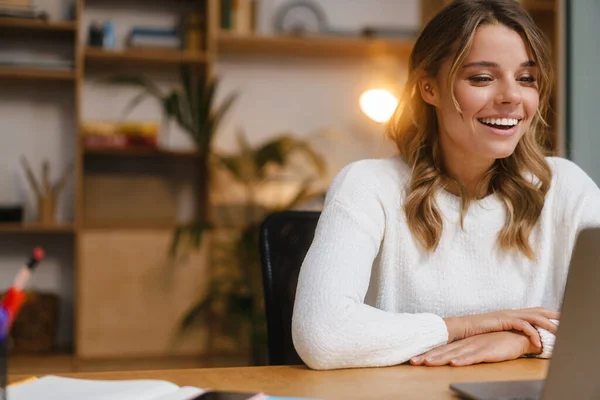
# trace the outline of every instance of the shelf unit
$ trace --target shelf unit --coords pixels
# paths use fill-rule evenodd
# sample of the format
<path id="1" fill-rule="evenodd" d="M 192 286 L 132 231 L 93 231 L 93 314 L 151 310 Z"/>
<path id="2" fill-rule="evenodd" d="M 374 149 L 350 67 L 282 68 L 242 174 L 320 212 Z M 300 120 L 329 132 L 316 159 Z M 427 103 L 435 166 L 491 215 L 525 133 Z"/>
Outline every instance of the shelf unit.
<path id="1" fill-rule="evenodd" d="M 218 26 L 220 1 L 216 0 L 193 0 L 203 5 L 208 19 L 206 27 L 206 46 L 202 52 L 142 50 L 112 51 L 87 47 L 83 41 L 87 27 L 83 25 L 83 14 L 86 8 L 85 0 L 76 0 L 76 20 L 50 23 L 9 19 L 0 19 L 0 29 L 21 29 L 40 33 L 73 35 L 75 66 L 73 71 L 40 70 L 28 68 L 0 68 L 0 78 L 59 81 L 74 82 L 74 126 L 79 127 L 82 121 L 83 87 L 87 68 L 96 65 L 125 65 L 141 69 L 148 67 L 172 67 L 185 64 L 199 66 L 208 77 L 213 74 L 214 63 L 220 56 L 259 57 L 298 57 L 328 59 L 349 57 L 358 58 L 385 54 L 407 59 L 414 44 L 411 40 L 389 40 L 340 37 L 284 37 L 240 36 L 233 33 L 220 31 Z M 84 224 L 84 200 L 85 162 L 91 159 L 103 159 L 116 163 L 124 159 L 132 159 L 151 163 L 155 160 L 194 160 L 198 155 L 193 151 L 182 150 L 108 149 L 86 149 L 78 138 L 75 151 L 75 220 L 67 225 L 43 226 L 35 224 L 0 224 L 0 233 L 11 234 L 37 233 L 71 235 L 74 241 L 74 329 L 75 343 L 74 356 L 76 360 L 83 336 L 81 303 L 89 287 L 82 288 L 83 269 L 91 268 L 100 271 L 112 265 L 88 265 L 88 253 L 102 256 L 102 250 L 97 250 L 93 247 L 100 245 L 109 246 L 126 237 L 130 231 L 150 230 L 170 232 L 178 225 L 169 223 L 137 224 L 124 223 Z M 525 5 L 539 18 L 545 18 L 545 31 L 551 30 L 558 14 L 557 7 L 558 1 L 536 0 L 524 0 Z M 447 0 L 421 0 L 424 18 Z M 115 256 L 114 263 L 127 268 L 129 262 L 139 262 L 134 256 Z M 107 233 L 118 233 L 118 240 L 98 239 L 95 235 Z M 83 284 L 96 285 L 101 279 L 90 279 Z M 148 233 L 150 243 L 163 243 Z M 139 244 L 137 239 L 131 241 L 131 247 Z M 551 35 L 557 41 L 553 31 Z M 72 132 L 78 137 L 78 132 Z"/>

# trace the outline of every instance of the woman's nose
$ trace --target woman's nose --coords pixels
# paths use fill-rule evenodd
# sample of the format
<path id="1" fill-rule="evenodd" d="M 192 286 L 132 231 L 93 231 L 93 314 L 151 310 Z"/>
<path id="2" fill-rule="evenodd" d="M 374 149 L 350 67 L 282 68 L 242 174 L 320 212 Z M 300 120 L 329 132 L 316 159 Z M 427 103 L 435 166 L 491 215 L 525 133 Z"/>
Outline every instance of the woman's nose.
<path id="1" fill-rule="evenodd" d="M 497 103 L 502 104 L 519 104 L 521 101 L 521 89 L 517 82 L 511 80 L 500 85 L 499 86 L 499 91 L 496 97 Z"/>

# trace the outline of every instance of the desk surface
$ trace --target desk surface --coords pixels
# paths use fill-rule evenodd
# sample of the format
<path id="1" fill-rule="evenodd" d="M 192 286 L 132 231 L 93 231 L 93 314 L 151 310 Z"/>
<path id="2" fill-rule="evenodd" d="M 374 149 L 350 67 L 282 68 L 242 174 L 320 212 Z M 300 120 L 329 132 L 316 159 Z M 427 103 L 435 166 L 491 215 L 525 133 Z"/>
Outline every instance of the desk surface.
<path id="1" fill-rule="evenodd" d="M 499 380 L 540 379 L 545 377 L 549 361 L 537 359 L 520 359 L 514 361 L 492 364 L 484 364 L 467 367 L 416 367 L 405 365 L 392 367 L 327 371 L 312 371 L 305 367 L 293 366 L 226 368 L 107 372 L 61 374 L 59 375 L 87 379 L 158 379 L 167 380 L 179 385 L 187 385 L 214 389 L 257 392 L 261 391 L 272 395 L 289 396 L 299 396 L 323 399 L 455 399 L 448 387 L 451 382 Z M 10 383 L 27 377 L 22 375 L 9 376 Z"/>

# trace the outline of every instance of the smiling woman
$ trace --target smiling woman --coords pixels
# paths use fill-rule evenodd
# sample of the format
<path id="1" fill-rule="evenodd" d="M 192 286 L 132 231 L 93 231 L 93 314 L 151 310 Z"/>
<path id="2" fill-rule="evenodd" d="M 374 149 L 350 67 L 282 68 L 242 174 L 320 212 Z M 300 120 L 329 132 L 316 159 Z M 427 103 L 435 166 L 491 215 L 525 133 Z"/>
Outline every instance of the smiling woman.
<path id="1" fill-rule="evenodd" d="M 579 167 L 564 159 L 545 157 L 540 143 L 553 77 L 548 48 L 539 29 L 517 1 L 511 0 L 455 0 L 430 21 L 418 39 L 411 54 L 408 81 L 388 131 L 400 154 L 390 159 L 357 161 L 343 169 L 335 178 L 329 190 L 313 242 L 300 272 L 293 319 L 293 337 L 297 352 L 310 367 L 318 369 L 395 365 L 410 360 L 414 364 L 455 366 L 507 360 L 527 355 L 550 358 L 571 254 L 577 233 L 585 227 L 600 226 L 600 189 Z"/>

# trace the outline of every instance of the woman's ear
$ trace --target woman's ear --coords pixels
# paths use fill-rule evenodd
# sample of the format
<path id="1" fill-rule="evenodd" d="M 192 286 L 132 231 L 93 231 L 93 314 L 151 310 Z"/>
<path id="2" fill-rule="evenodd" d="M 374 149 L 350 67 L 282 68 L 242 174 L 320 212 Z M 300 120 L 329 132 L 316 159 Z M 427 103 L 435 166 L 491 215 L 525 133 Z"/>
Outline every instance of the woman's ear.
<path id="1" fill-rule="evenodd" d="M 419 89 L 422 97 L 425 102 L 435 107 L 439 106 L 439 100 L 438 91 L 435 84 L 434 84 L 433 80 L 429 79 L 422 79 L 419 83 Z"/>

